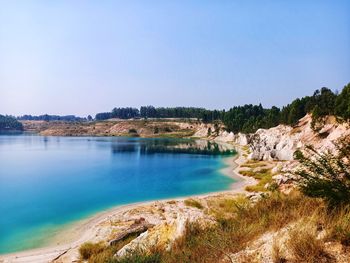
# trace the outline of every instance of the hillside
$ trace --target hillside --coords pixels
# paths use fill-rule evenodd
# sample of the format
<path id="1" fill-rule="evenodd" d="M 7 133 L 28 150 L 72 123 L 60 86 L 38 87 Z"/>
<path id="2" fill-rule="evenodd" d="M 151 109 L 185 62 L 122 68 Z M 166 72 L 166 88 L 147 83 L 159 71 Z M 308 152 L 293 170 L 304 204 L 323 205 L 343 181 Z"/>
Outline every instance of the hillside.
<path id="1" fill-rule="evenodd" d="M 196 131 L 202 127 L 200 122 L 189 120 L 118 120 L 110 119 L 105 121 L 83 122 L 66 122 L 54 121 L 50 122 L 40 121 L 22 121 L 24 128 L 24 130 L 37 132 L 46 136 L 128 136 L 151 137 L 167 136 L 168 137 L 188 137 L 194 135 Z M 208 127 L 214 126 L 209 124 L 208 123 Z"/>

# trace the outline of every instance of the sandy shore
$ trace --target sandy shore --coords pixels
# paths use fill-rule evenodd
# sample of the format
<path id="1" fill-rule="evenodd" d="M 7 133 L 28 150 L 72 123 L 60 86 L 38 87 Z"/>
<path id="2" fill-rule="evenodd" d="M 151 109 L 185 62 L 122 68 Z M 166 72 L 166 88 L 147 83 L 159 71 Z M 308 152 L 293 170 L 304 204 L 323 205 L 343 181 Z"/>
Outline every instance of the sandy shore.
<path id="1" fill-rule="evenodd" d="M 116 214 L 121 214 L 141 206 L 153 205 L 156 202 L 165 202 L 172 200 L 181 201 L 190 197 L 203 198 L 217 195 L 225 193 L 235 194 L 236 193 L 244 193 L 244 188 L 248 185 L 252 185 L 256 183 L 255 179 L 247 177 L 241 176 L 238 171 L 241 164 L 245 162 L 246 158 L 242 155 L 240 149 L 235 157 L 227 157 L 224 161 L 227 166 L 220 171 L 235 180 L 230 190 L 210 193 L 206 194 L 174 198 L 163 200 L 136 203 L 127 205 L 118 206 L 114 208 L 97 214 L 89 218 L 73 224 L 62 231 L 54 240 L 54 242 L 46 247 L 30 250 L 2 255 L 0 257 L 0 262 L 26 262 L 30 263 L 51 262 L 56 260 L 69 251 L 73 250 L 77 251 L 81 244 L 93 239 L 98 231 L 98 226 Z"/>

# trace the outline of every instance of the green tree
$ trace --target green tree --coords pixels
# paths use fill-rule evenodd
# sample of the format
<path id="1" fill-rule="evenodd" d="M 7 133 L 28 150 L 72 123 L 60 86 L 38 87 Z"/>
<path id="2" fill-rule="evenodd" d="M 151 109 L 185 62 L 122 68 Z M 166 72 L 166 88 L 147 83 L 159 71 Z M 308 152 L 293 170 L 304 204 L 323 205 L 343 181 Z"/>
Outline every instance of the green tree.
<path id="1" fill-rule="evenodd" d="M 12 116 L 8 116 L 0 115 L 0 129 L 1 131 L 12 130 L 23 130 L 23 126 L 16 118 Z"/>
<path id="2" fill-rule="evenodd" d="M 341 117 L 346 120 L 349 120 L 350 118 L 350 83 L 346 85 L 336 99 L 335 104 L 335 111 L 336 115 Z"/>

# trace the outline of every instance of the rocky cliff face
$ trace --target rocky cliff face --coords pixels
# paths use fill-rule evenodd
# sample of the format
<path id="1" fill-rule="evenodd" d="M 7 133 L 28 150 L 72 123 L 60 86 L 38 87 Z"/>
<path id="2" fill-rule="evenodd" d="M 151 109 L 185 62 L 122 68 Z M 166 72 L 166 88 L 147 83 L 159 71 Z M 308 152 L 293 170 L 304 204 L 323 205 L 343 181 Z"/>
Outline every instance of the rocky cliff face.
<path id="1" fill-rule="evenodd" d="M 326 149 L 333 150 L 334 146 L 333 142 L 343 136 L 350 136 L 350 131 L 349 124 L 345 123 L 338 123 L 335 118 L 330 116 L 325 120 L 325 124 L 322 129 L 316 132 L 311 127 L 311 122 L 312 120 L 310 115 L 305 115 L 295 127 L 280 125 L 276 127 L 268 129 L 260 129 L 250 137 L 249 142 L 252 153 L 249 158 L 259 160 L 293 160 L 293 155 L 296 150 L 304 148 L 307 145 L 312 145 L 316 149 L 322 151 Z"/>

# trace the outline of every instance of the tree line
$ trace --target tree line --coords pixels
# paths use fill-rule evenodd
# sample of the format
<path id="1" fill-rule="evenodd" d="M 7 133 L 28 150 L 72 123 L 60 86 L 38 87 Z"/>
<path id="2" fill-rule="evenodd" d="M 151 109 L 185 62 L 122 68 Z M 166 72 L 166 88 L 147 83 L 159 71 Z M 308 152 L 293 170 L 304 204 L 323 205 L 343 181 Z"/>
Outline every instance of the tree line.
<path id="1" fill-rule="evenodd" d="M 274 106 L 270 108 L 264 108 L 261 104 L 257 105 L 248 104 L 241 106 L 235 106 L 226 111 L 224 110 L 208 110 L 203 108 L 193 107 L 165 107 L 143 106 L 139 109 L 131 107 L 117 107 L 108 112 L 97 113 L 94 120 L 105 120 L 113 118 L 125 119 L 140 118 L 193 118 L 208 123 L 220 121 L 225 125 L 228 131 L 250 133 L 254 132 L 260 128 L 268 128 L 276 126 L 280 124 L 295 125 L 299 119 L 308 113 L 312 113 L 312 125 L 316 130 L 325 115 L 333 115 L 337 116 L 339 120 L 350 120 L 350 83 L 344 87 L 340 93 L 334 92 L 328 88 L 324 87 L 314 92 L 312 96 L 306 96 L 301 98 L 297 98 L 287 105 L 281 108 Z M 44 114 L 39 116 L 25 115 L 17 117 L 17 120 L 67 121 L 92 121 L 93 119 L 90 115 L 87 117 L 78 117 L 74 115 L 61 116 Z M 2 115 L 2 127 L 20 127 L 12 120 L 16 118 Z"/>
<path id="2" fill-rule="evenodd" d="M 188 107 L 159 107 L 157 108 L 153 106 L 141 106 L 140 109 L 128 107 L 124 108 L 115 108 L 110 112 L 104 112 L 96 114 L 95 119 L 98 120 L 104 120 L 112 118 L 126 119 L 137 118 L 191 118 L 202 119 L 202 114 L 206 111 L 204 108 Z"/>
<path id="3" fill-rule="evenodd" d="M 312 126 L 316 129 L 319 122 L 322 126 L 323 117 L 330 115 L 335 115 L 340 120 L 344 120 L 346 121 L 350 119 L 350 83 L 343 88 L 343 89 L 339 94 L 325 87 L 315 91 L 312 96 L 307 96 L 293 100 L 291 103 L 285 106 L 280 109 L 274 106 L 268 109 L 264 109 L 261 105 L 245 105 L 231 108 L 228 112 L 223 113 L 220 118 L 229 130 L 235 132 L 243 132 L 247 133 L 254 132 L 260 128 L 270 128 L 280 124 L 295 125 L 299 119 L 303 117 L 308 113 L 312 114 Z"/>
<path id="4" fill-rule="evenodd" d="M 8 130 L 23 130 L 23 126 L 15 117 L 6 115 L 0 115 L 0 129 L 1 131 Z"/>
<path id="5" fill-rule="evenodd" d="M 250 133 L 254 132 L 260 128 L 268 128 L 276 126 L 280 124 L 295 125 L 300 118 L 304 117 L 307 113 L 311 113 L 313 118 L 313 125 L 321 121 L 324 116 L 329 115 L 335 115 L 341 120 L 350 120 L 350 83 L 343 88 L 339 94 L 325 87 L 315 91 L 312 96 L 306 96 L 301 98 L 297 98 L 287 105 L 281 108 L 274 106 L 270 108 L 264 108 L 261 104 L 257 105 L 248 104 L 241 106 L 234 106 L 227 111 L 223 110 L 208 110 L 203 108 L 189 107 L 165 107 L 143 106 L 139 109 L 130 107 L 124 108 L 114 108 L 111 112 L 97 113 L 95 119 L 98 120 L 104 120 L 112 118 L 128 119 L 133 118 L 194 118 L 207 123 L 221 121 L 226 127 L 228 131 Z"/>
<path id="6" fill-rule="evenodd" d="M 74 115 L 64 115 L 66 116 L 52 115 L 45 114 L 43 115 L 35 116 L 29 115 L 25 115 L 17 117 L 18 120 L 27 120 L 46 121 L 66 121 L 70 122 L 75 121 L 91 121 L 92 119 L 93 118 L 89 115 L 87 118 L 83 117 L 78 117 Z"/>

